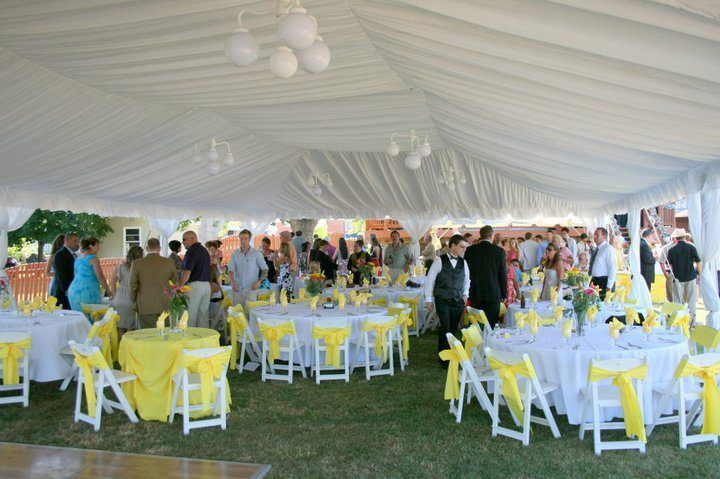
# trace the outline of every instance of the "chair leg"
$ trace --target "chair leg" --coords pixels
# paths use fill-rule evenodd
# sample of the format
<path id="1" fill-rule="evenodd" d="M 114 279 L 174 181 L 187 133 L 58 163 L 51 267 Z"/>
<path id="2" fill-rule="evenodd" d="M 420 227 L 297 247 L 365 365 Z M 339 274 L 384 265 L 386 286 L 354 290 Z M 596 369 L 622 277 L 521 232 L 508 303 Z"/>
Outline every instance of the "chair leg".
<path id="1" fill-rule="evenodd" d="M 138 423 L 139 421 L 134 411 L 126 397 L 118 384 L 115 381 L 111 386 L 124 410 L 129 419 L 134 423 Z"/>
<path id="2" fill-rule="evenodd" d="M 65 391 L 76 375 L 78 370 L 77 366 L 74 362 L 71 367 L 71 371 L 69 375 L 64 379 L 60 387 L 60 391 Z"/>
<path id="3" fill-rule="evenodd" d="M 225 373 L 221 379 L 220 394 L 221 396 L 220 401 L 220 405 L 221 429 L 225 431 L 227 426 L 226 421 L 227 414 L 226 381 L 226 376 Z"/>
<path id="4" fill-rule="evenodd" d="M 241 346 L 240 356 L 239 361 L 237 365 L 238 373 L 242 374 L 244 367 L 244 362 L 246 351 L 246 344 L 244 340 L 243 339 Z"/>
<path id="5" fill-rule="evenodd" d="M 344 347 L 344 356 L 345 362 L 344 366 L 345 382 L 348 383 L 350 379 L 349 353 L 350 345 L 349 339 L 346 339 Z"/>
<path id="6" fill-rule="evenodd" d="M 183 434 L 185 435 L 189 434 L 190 430 L 190 420 L 189 399 L 188 386 L 187 373 L 183 371 L 182 380 L 183 404 Z"/>
<path id="7" fill-rule="evenodd" d="M 178 400 L 181 383 L 181 379 L 182 371 L 180 371 L 174 378 L 175 382 L 172 400 L 171 404 L 171 408 L 170 415 L 168 421 L 169 423 L 173 423 L 174 419 L 177 409 L 177 400 Z"/>
<path id="8" fill-rule="evenodd" d="M 587 413 L 589 408 L 589 397 L 587 393 L 586 394 L 584 400 L 583 408 L 581 416 L 581 421 L 579 431 L 579 439 L 584 441 L 584 436 L 586 428 Z"/>
<path id="9" fill-rule="evenodd" d="M 370 379 L 370 358 L 369 345 L 369 341 L 367 337 L 365 339 L 365 362 L 366 380 L 369 381 Z"/>
<path id="10" fill-rule="evenodd" d="M 320 352 L 319 341 L 315 340 L 314 346 L 315 372 L 316 384 L 320 385 Z M 327 350 L 326 353 L 327 355 Z"/>
<path id="11" fill-rule="evenodd" d="M 463 370 L 462 375 L 460 382 L 460 386 L 459 397 L 457 401 L 457 405 L 456 407 L 457 411 L 456 418 L 456 422 L 459 423 L 461 422 L 465 392 L 466 384 L 466 374 Z"/>

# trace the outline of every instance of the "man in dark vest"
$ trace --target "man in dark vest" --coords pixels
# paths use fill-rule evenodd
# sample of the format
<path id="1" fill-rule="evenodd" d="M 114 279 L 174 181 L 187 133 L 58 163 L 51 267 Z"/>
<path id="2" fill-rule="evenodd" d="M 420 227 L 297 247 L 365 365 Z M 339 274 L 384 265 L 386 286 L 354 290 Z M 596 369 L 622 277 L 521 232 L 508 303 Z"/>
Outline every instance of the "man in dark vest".
<path id="1" fill-rule="evenodd" d="M 449 349 L 446 333 L 451 333 L 457 336 L 459 324 L 466 306 L 470 285 L 470 275 L 463 256 L 468 244 L 462 235 L 456 234 L 449 239 L 449 252 L 436 257 L 428 271 L 424 293 L 427 309 L 431 311 L 436 310 L 439 319 L 438 344 L 438 352 Z M 440 361 L 446 367 L 447 363 Z"/>

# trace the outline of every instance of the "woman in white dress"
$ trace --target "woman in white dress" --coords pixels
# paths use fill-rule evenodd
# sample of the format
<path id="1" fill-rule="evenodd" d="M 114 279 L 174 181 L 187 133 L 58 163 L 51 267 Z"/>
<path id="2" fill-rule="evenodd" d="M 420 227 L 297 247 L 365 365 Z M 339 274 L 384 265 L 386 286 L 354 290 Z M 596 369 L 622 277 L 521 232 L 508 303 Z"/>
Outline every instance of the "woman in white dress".
<path id="1" fill-rule="evenodd" d="M 551 300 L 551 290 L 558 287 L 561 284 L 565 270 L 562 256 L 559 252 L 557 246 L 552 243 L 548 243 L 546 250 L 546 259 L 543 264 L 544 268 L 544 275 L 542 291 L 539 300 L 544 301 Z"/>
<path id="2" fill-rule="evenodd" d="M 131 297 L 130 286 L 130 273 L 132 262 L 144 256 L 143 249 L 139 246 L 133 246 L 127 251 L 126 260 L 116 268 L 115 275 L 115 281 L 110 284 L 114 298 L 111 302 L 112 306 L 121 317 L 117 324 L 119 338 L 127 331 L 135 329 L 136 324 L 135 307 L 135 303 Z"/>

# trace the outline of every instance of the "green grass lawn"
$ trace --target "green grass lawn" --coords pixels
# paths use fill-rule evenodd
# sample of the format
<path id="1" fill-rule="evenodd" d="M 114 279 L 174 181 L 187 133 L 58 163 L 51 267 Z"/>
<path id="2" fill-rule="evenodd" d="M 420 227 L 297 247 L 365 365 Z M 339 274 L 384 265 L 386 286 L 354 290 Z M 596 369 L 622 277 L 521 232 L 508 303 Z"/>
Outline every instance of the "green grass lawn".
<path id="1" fill-rule="evenodd" d="M 226 432 L 216 428 L 196 430 L 183 438 L 181 421 L 171 425 L 157 422 L 130 423 L 122 413 L 104 415 L 101 432 L 94 433 L 89 425 L 72 421 L 75 384 L 66 393 L 58 390 L 59 383 L 32 384 L 30 408 L 12 405 L 0 407 L 0 441 L 6 441 L 164 455 L 272 464 L 272 477 L 659 477 L 718 477 L 720 469 L 720 449 L 709 444 L 693 445 L 686 451 L 679 450 L 676 426 L 658 427 L 649 439 L 647 455 L 632 451 L 605 452 L 600 459 L 594 455 L 591 434 L 582 443 L 577 438 L 577 427 L 568 425 L 564 416 L 556 416 L 563 437 L 555 440 L 547 427 L 535 425 L 530 446 L 524 447 L 516 440 L 491 437 L 489 416 L 475 403 L 466 410 L 461 425 L 455 423 L 442 396 L 445 372 L 436 364 L 436 336 L 428 335 L 420 339 L 412 338 L 411 365 L 406 372 L 365 381 L 364 374 L 357 370 L 350 383 L 334 382 L 317 385 L 313 381 L 299 379 L 294 385 L 261 382 L 259 373 L 229 373 L 233 402 Z"/>

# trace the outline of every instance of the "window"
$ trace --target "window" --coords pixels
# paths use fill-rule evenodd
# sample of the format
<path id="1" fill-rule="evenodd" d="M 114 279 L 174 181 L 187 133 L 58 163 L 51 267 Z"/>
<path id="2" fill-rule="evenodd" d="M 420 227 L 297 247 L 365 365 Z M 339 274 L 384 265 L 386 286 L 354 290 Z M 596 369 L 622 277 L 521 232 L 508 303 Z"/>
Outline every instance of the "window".
<path id="1" fill-rule="evenodd" d="M 125 254 L 133 246 L 141 246 L 141 227 L 124 227 L 124 248 Z"/>

